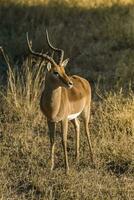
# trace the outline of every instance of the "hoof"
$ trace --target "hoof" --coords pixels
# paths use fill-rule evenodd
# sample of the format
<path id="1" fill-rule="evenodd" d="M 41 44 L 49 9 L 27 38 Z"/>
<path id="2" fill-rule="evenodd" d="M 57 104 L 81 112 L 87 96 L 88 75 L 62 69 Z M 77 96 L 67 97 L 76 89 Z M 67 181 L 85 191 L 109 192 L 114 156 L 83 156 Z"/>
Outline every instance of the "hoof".
<path id="1" fill-rule="evenodd" d="M 51 166 L 51 170 L 50 168 L 51 172 L 52 172 L 54 168 L 54 166 Z"/>
<path id="2" fill-rule="evenodd" d="M 65 171 L 65 174 L 68 175 L 69 175 L 69 169 L 68 167 Z"/>
<path id="3" fill-rule="evenodd" d="M 76 163 L 79 164 L 80 159 L 76 157 Z"/>

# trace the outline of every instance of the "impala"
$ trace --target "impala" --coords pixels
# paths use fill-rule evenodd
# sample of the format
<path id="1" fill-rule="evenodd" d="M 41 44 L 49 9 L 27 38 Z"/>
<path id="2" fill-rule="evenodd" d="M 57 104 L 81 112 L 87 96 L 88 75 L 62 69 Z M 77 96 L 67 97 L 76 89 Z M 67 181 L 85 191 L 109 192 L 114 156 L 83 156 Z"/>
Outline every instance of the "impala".
<path id="1" fill-rule="evenodd" d="M 59 59 L 57 62 L 50 56 L 46 54 L 40 53 L 33 50 L 27 34 L 27 42 L 30 53 L 36 57 L 40 57 L 47 62 L 46 71 L 45 86 L 41 96 L 40 102 L 40 106 L 41 110 L 46 117 L 49 131 L 50 142 L 51 146 L 50 150 L 51 160 L 51 171 L 54 167 L 54 158 L 55 142 L 56 124 L 61 121 L 62 133 L 62 141 L 64 153 L 64 157 L 66 173 L 69 173 L 69 168 L 67 150 L 67 145 L 68 123 L 69 119 L 74 125 L 76 133 L 76 158 L 79 162 L 79 143 L 80 127 L 80 123 L 78 117 L 82 114 L 84 120 L 85 132 L 88 140 L 89 150 L 91 161 L 93 164 L 93 155 L 91 141 L 90 134 L 88 126 L 90 117 L 91 91 L 90 83 L 85 79 L 81 77 L 76 75 L 68 76 L 65 71 L 65 67 L 68 63 L 68 59 L 63 60 L 64 54 L 64 50 L 56 48 L 51 44 L 49 38 L 47 30 L 46 35 L 48 45 L 53 51 L 58 53 Z"/>

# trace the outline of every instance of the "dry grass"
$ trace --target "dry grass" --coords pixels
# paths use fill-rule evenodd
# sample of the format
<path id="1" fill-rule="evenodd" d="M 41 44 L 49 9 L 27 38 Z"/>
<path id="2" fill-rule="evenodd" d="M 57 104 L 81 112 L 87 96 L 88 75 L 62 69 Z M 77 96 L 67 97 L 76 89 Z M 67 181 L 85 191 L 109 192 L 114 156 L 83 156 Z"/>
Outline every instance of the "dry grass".
<path id="1" fill-rule="evenodd" d="M 44 67 L 41 63 L 41 61 L 37 63 L 33 63 L 32 59 L 31 58 L 27 58 L 26 60 L 21 67 L 22 68 L 16 68 L 14 69 L 9 66 L 8 74 L 9 80 L 8 78 L 7 89 L 7 97 L 5 97 L 9 105 L 9 110 L 13 111 L 20 116 L 17 116 L 22 119 L 24 120 L 29 118 L 32 119 L 35 114 L 38 120 L 39 120 L 38 110 L 39 108 L 39 100 L 42 89 L 42 87 L 45 77 Z"/>
<path id="2" fill-rule="evenodd" d="M 134 88 L 134 55 L 133 51 L 134 41 L 134 5 L 133 1 L 121 1 L 112 0 L 106 1 L 102 0 L 86 1 L 75 0 L 63 1 L 58 0 L 50 1 L 39 1 L 33 0 L 27 1 L 18 0 L 20 1 L 13 0 L 7 1 L 3 0 L 0 5 L 0 18 L 1 24 L 0 43 L 8 52 L 10 56 L 15 62 L 22 57 L 25 57 L 28 53 L 26 43 L 26 34 L 27 30 L 33 39 L 33 47 L 39 51 L 43 50 L 47 50 L 45 39 L 44 28 L 47 27 L 49 31 L 52 42 L 59 47 L 65 49 L 65 57 L 70 57 L 70 62 L 68 66 L 71 72 L 86 76 L 91 82 L 96 82 L 98 78 L 99 73 L 101 84 L 105 85 L 105 90 L 107 87 L 116 88 L 121 87 L 128 88 L 130 83 Z M 1 61 L 1 66 L 5 64 Z M 2 67 L 0 67 L 2 71 Z"/>
<path id="3" fill-rule="evenodd" d="M 0 44 L 5 47 L 15 64 L 8 64 L 6 76 L 4 75 L 4 83 L 0 90 L 0 200 L 63 200 L 67 199 L 102 200 L 130 200 L 134 199 L 134 97 L 133 91 L 134 77 L 134 58 L 133 51 L 134 31 L 133 16 L 134 6 L 133 1 L 96 0 L 92 1 L 85 0 L 81 1 L 77 0 L 55 1 L 27 0 L 0 0 L 0 19 L 1 23 Z M 75 151 L 74 141 L 75 137 L 73 128 L 70 123 L 68 137 L 68 149 L 70 169 L 70 175 L 66 176 L 64 172 L 64 166 L 62 148 L 60 136 L 60 124 L 57 129 L 56 160 L 56 166 L 53 172 L 50 174 L 49 143 L 46 121 L 42 115 L 39 108 L 39 100 L 44 78 L 44 68 L 40 61 L 34 60 L 27 56 L 26 38 L 25 34 L 28 30 L 30 35 L 33 39 L 33 48 L 39 50 L 43 49 L 46 50 L 43 32 L 46 24 L 50 32 L 50 36 L 56 45 L 64 48 L 67 56 L 71 57 L 70 71 L 87 77 L 91 83 L 95 82 L 95 87 L 92 86 L 93 92 L 92 109 L 90 127 L 96 166 L 95 170 L 91 168 L 86 138 L 84 134 L 83 124 L 81 124 L 80 163 L 76 164 L 74 155 Z M 0 63 L 1 77 L 5 72 L 5 62 L 1 56 Z"/>
<path id="4" fill-rule="evenodd" d="M 99 199 L 111 199 L 132 200 L 134 196 L 133 188 L 134 184 L 133 180 L 134 176 L 134 151 L 133 147 L 134 143 L 134 131 L 133 127 L 134 111 L 134 97 L 131 89 L 126 97 L 121 90 L 117 93 L 105 93 L 101 101 L 92 101 L 92 114 L 90 126 L 96 165 L 96 169 L 91 169 L 86 138 L 84 134 L 83 123 L 81 127 L 80 163 L 76 165 L 74 155 L 74 131 L 70 123 L 68 142 L 68 149 L 70 168 L 70 176 L 65 176 L 61 142 L 59 134 L 60 126 L 58 127 L 56 141 L 57 139 L 56 158 L 56 167 L 52 173 L 50 172 L 49 153 L 49 139 L 47 135 L 47 128 L 45 120 L 42 116 L 38 107 L 40 94 L 41 83 L 43 79 L 40 66 L 36 62 L 37 68 L 32 68 L 27 59 L 23 64 L 22 70 L 12 70 L 9 66 L 8 75 L 8 83 L 6 95 L 2 96 L 0 100 L 4 100 L 1 111 L 0 126 L 1 130 L 0 135 L 0 172 L 1 176 L 0 185 L 0 198 L 4 200 L 9 199 L 17 200 L 32 199 L 80 199 L 98 200 Z M 32 98 L 28 95 L 31 94 Z"/>

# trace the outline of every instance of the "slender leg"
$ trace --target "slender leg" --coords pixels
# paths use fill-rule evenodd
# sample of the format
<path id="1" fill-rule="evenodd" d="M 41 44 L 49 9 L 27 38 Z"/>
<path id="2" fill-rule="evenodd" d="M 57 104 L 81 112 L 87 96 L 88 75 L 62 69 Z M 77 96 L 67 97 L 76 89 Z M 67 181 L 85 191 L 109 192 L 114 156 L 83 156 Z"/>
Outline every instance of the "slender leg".
<path id="1" fill-rule="evenodd" d="M 54 166 L 54 157 L 55 143 L 54 138 L 55 140 L 56 127 L 56 123 L 52 122 L 50 122 L 48 121 L 49 134 L 50 140 L 50 146 L 51 144 L 50 149 L 51 164 L 51 172 L 53 170 Z"/>
<path id="2" fill-rule="evenodd" d="M 90 107 L 86 107 L 83 112 L 84 114 L 84 122 L 85 130 L 86 134 L 89 147 L 89 151 L 92 164 L 94 165 L 93 154 L 93 152 L 92 147 L 90 134 L 88 124 L 89 124 L 90 114 Z"/>
<path id="3" fill-rule="evenodd" d="M 69 170 L 68 158 L 67 151 L 67 138 L 68 124 L 68 119 L 63 119 L 65 120 L 62 120 L 61 124 L 62 124 L 61 128 L 62 126 L 62 140 L 64 155 L 65 166 L 66 174 L 70 171 Z"/>
<path id="4" fill-rule="evenodd" d="M 80 134 L 80 123 L 78 119 L 79 118 L 76 118 L 71 121 L 74 125 L 76 134 L 76 159 L 78 163 L 79 161 L 79 148 Z"/>

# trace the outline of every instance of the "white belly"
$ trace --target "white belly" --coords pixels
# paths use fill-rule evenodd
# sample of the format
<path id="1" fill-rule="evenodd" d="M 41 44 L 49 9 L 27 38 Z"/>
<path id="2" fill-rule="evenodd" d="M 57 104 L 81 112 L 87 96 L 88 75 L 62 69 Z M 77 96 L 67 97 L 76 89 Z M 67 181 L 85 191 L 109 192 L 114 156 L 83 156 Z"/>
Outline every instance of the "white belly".
<path id="1" fill-rule="evenodd" d="M 81 112 L 73 114 L 72 114 L 68 116 L 68 120 L 72 120 L 79 116 Z"/>

